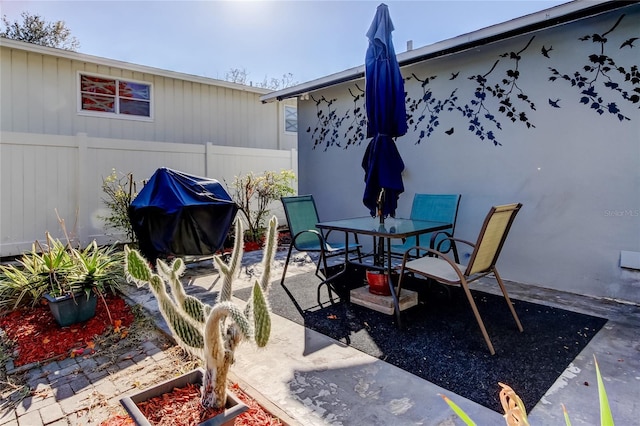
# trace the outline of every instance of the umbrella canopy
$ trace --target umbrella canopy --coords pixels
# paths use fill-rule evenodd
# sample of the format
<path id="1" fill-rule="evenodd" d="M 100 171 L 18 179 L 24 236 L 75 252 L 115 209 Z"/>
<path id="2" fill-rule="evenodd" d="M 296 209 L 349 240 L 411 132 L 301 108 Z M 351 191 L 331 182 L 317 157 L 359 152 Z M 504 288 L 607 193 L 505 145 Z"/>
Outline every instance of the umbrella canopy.
<path id="1" fill-rule="evenodd" d="M 373 216 L 379 215 L 382 219 L 387 216 L 394 216 L 399 196 L 404 190 L 401 173 L 404 169 L 404 165 L 393 138 L 404 135 L 407 130 L 404 83 L 395 54 L 391 33 L 394 29 L 387 5 L 380 4 L 367 34 L 369 41 L 365 62 L 365 97 L 367 120 L 367 137 L 372 137 L 362 161 L 362 166 L 365 172 L 365 186 L 363 202 Z"/>
<path id="2" fill-rule="evenodd" d="M 139 247 L 148 260 L 153 261 L 158 257 L 196 255 L 211 255 L 222 247 L 237 212 L 237 206 L 220 183 L 214 179 L 195 176 L 167 168 L 161 168 L 156 171 L 130 205 L 129 215 L 133 229 L 138 239 Z"/>

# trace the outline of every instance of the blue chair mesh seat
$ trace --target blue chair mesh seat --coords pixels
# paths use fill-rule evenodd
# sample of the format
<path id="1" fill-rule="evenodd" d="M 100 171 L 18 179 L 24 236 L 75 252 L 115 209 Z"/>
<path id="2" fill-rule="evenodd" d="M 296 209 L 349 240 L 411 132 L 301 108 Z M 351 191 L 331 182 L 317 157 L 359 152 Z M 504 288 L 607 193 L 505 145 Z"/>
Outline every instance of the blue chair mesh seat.
<path id="1" fill-rule="evenodd" d="M 452 228 L 447 231 L 441 231 L 437 233 L 431 247 L 436 249 L 441 252 L 445 253 L 451 250 L 451 241 L 446 239 L 453 236 L 455 229 L 457 214 L 461 196 L 460 194 L 415 194 L 411 209 L 410 218 L 416 220 L 425 220 L 452 223 Z M 417 245 L 416 242 L 416 237 L 407 237 L 402 244 L 393 244 L 391 248 L 392 252 L 397 255 L 403 255 L 405 251 Z M 432 234 L 426 234 L 420 236 L 420 245 L 428 247 L 431 243 Z"/>

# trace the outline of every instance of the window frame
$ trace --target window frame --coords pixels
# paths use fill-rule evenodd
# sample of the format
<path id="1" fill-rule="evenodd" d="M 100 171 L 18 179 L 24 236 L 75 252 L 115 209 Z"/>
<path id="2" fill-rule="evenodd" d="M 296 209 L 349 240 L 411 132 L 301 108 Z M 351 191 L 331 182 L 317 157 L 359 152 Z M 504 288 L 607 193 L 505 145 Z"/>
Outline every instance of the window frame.
<path id="1" fill-rule="evenodd" d="M 283 129 L 285 134 L 292 134 L 290 135 L 298 134 L 298 110 L 297 106 L 291 105 L 283 104 Z M 295 110 L 296 120 L 296 131 L 287 130 L 287 108 L 291 108 L 291 109 Z"/>
<path id="2" fill-rule="evenodd" d="M 98 74 L 79 70 L 77 73 L 76 85 L 77 95 L 77 114 L 84 116 L 126 120 L 150 122 L 154 121 L 154 92 L 153 83 L 146 81 L 125 78 L 109 75 Z M 116 112 L 99 111 L 87 110 L 82 108 L 82 76 L 93 77 L 108 80 L 113 80 L 118 91 L 121 82 L 144 85 L 149 87 L 149 116 L 119 113 L 119 103 L 120 99 L 128 99 L 117 94 L 114 96 Z"/>

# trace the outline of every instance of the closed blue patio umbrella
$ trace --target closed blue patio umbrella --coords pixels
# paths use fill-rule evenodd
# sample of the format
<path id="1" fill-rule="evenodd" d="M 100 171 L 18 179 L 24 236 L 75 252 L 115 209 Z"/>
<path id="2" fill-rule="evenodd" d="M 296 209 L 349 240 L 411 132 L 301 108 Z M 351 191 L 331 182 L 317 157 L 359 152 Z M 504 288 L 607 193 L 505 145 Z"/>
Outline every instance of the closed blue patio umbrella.
<path id="1" fill-rule="evenodd" d="M 367 118 L 367 137 L 372 139 L 366 149 L 362 162 L 362 166 L 365 172 L 365 186 L 363 202 L 369 209 L 372 216 L 380 216 L 380 223 L 387 216 L 395 216 L 399 196 L 404 190 L 402 175 L 404 165 L 393 138 L 406 134 L 407 129 L 404 84 L 393 45 L 391 33 L 394 29 L 387 5 L 379 4 L 374 19 L 367 33 L 369 41 L 365 62 L 365 99 Z"/>

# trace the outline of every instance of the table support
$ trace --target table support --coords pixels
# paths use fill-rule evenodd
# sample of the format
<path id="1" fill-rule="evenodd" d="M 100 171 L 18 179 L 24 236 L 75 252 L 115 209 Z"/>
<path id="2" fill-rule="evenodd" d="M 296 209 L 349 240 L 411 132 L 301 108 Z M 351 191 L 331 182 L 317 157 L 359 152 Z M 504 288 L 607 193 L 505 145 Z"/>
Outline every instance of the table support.
<path id="1" fill-rule="evenodd" d="M 393 301 L 394 305 L 394 309 L 398 328 L 401 329 L 402 326 L 401 321 L 401 313 L 399 303 L 399 294 L 396 294 L 395 287 L 393 283 L 392 274 L 391 238 L 385 238 L 387 245 L 387 275 L 388 283 Z"/>

